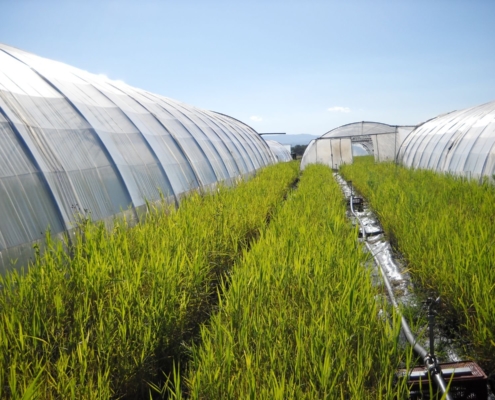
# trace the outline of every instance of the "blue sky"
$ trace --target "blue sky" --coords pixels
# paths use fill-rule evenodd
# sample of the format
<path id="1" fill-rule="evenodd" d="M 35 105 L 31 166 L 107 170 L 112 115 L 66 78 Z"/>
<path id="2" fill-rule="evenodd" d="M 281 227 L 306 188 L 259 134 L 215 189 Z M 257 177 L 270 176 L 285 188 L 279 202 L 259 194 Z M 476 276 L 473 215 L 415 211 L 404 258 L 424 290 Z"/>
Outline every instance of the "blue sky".
<path id="1" fill-rule="evenodd" d="M 346 123 L 367 120 L 395 124 L 415 124 L 442 113 L 495 100 L 495 0 L 412 0 L 326 1 L 230 0 L 96 1 L 0 0 L 2 19 L 0 26 L 0 42 L 98 74 L 203 108 L 231 115 L 249 124 L 259 132 L 308 133 L 318 135 Z"/>

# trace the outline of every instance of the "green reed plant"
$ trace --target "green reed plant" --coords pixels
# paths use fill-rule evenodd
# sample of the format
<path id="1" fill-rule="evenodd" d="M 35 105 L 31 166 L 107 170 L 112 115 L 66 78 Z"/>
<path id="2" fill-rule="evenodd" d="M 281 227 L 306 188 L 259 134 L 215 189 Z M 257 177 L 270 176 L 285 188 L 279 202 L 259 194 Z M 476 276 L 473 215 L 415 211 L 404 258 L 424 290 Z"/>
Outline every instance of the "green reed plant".
<path id="1" fill-rule="evenodd" d="M 48 232 L 46 236 L 46 250 L 24 273 L 12 272 L 0 278 L 0 398 L 78 399 L 149 398 L 150 387 L 159 387 L 163 379 L 173 372 L 172 365 L 184 358 L 184 344 L 197 336 L 199 323 L 205 320 L 216 303 L 216 286 L 220 279 L 258 236 L 277 206 L 286 195 L 298 174 L 298 163 L 287 163 L 268 167 L 249 180 L 240 182 L 235 188 L 219 187 L 212 193 L 195 193 L 183 199 L 178 210 L 164 204 L 157 208 L 150 205 L 146 221 L 130 228 L 125 220 L 116 220 L 111 231 L 102 224 L 83 219 L 69 256 L 60 242 L 54 242 Z"/>
<path id="2" fill-rule="evenodd" d="M 478 359 L 495 371 L 495 187 L 485 182 L 481 184 L 477 182 L 424 170 L 407 169 L 391 163 L 375 164 L 372 157 L 356 158 L 354 165 L 343 166 L 341 170 L 346 179 L 352 180 L 354 185 L 368 200 L 378 215 L 386 231 L 406 258 L 412 273 L 425 289 L 436 291 L 455 313 L 478 352 Z"/>
<path id="3" fill-rule="evenodd" d="M 189 397 L 195 399 L 326 399 L 347 398 L 358 399 L 403 398 L 407 389 L 404 383 L 394 386 L 394 374 L 400 362 L 410 363 L 411 353 L 399 345 L 399 321 L 393 313 L 391 323 L 379 316 L 385 305 L 371 279 L 371 272 L 363 266 L 370 256 L 364 254 L 357 240 L 358 232 L 346 218 L 342 193 L 329 168 L 321 165 L 311 165 L 304 171 L 297 190 L 291 193 L 254 245 L 235 265 L 229 278 L 223 282 L 218 311 L 201 330 L 201 345 L 192 347 L 192 362 L 181 387 L 177 383 L 170 394 L 175 398 Z"/>

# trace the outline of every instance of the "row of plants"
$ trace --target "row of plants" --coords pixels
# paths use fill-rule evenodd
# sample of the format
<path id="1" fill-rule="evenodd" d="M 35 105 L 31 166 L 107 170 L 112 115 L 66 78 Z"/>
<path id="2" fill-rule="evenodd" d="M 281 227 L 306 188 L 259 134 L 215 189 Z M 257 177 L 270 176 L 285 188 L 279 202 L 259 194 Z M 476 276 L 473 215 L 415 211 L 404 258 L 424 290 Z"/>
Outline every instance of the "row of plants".
<path id="1" fill-rule="evenodd" d="M 329 168 L 321 165 L 310 165 L 305 169 L 298 186 L 275 214 L 270 224 L 262 232 L 260 238 L 235 265 L 229 278 L 224 280 L 220 291 L 218 312 L 202 327 L 200 344 L 191 347 L 191 360 L 185 376 L 176 375 L 169 394 L 172 398 L 213 399 L 357 399 L 404 398 L 407 394 L 406 382 L 394 383 L 394 375 L 399 365 L 411 365 L 411 351 L 402 347 L 399 341 L 400 321 L 393 312 L 389 319 L 383 318 L 386 302 L 372 282 L 371 271 L 363 266 L 370 260 L 357 241 L 358 231 L 345 217 L 346 206 L 340 189 Z"/>
<path id="2" fill-rule="evenodd" d="M 241 182 L 234 188 L 220 187 L 213 192 L 192 194 L 183 200 L 178 210 L 164 204 L 158 207 L 149 206 L 146 221 L 130 228 L 125 220 L 116 220 L 111 229 L 83 218 L 73 247 L 67 253 L 62 243 L 54 241 L 46 233 L 46 249 L 26 271 L 9 273 L 0 278 L 0 398 L 82 399 L 135 398 L 149 398 L 150 387 L 160 387 L 172 372 L 172 366 L 184 357 L 185 345 L 199 334 L 199 325 L 207 319 L 217 302 L 217 284 L 256 239 L 287 194 L 298 175 L 298 163 L 285 163 L 266 168 L 250 180 Z"/>
<path id="3" fill-rule="evenodd" d="M 478 351 L 478 358 L 491 372 L 495 370 L 495 187 L 487 182 L 481 183 L 447 175 L 441 175 L 431 171 L 408 169 L 391 163 L 375 164 L 372 157 L 362 157 L 355 160 L 354 164 L 341 167 L 341 171 L 347 180 L 352 180 L 355 187 L 366 198 L 377 213 L 384 228 L 407 261 L 411 272 L 424 289 L 440 294 L 443 300 L 454 313 L 453 317 Z"/>

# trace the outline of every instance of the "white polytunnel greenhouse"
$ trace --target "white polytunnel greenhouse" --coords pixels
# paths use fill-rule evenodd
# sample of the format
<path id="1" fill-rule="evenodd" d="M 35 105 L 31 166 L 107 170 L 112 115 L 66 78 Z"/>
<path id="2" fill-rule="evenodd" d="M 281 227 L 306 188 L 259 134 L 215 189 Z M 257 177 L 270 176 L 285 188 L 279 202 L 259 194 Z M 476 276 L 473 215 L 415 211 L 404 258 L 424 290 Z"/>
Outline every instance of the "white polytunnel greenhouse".
<path id="1" fill-rule="evenodd" d="M 353 162 L 353 157 L 357 155 L 362 155 L 366 151 L 369 155 L 373 154 L 376 161 L 384 161 L 395 160 L 400 147 L 402 143 L 415 126 L 403 126 L 391 125 L 375 122 L 362 121 L 341 126 L 326 133 L 309 144 L 303 156 L 301 163 L 301 169 L 304 169 L 307 164 L 314 163 L 322 163 L 337 169 L 343 163 L 349 164 Z"/>
<path id="2" fill-rule="evenodd" d="M 0 44 L 0 271 L 10 267 L 11 259 L 18 259 L 17 265 L 25 265 L 32 254 L 32 245 L 41 239 L 48 227 L 54 237 L 73 230 L 81 213 L 95 220 L 111 221 L 116 215 L 125 214 L 134 219 L 139 219 L 146 209 L 146 201 L 155 202 L 163 196 L 174 203 L 186 192 L 203 187 L 212 187 L 217 182 L 230 182 L 280 160 L 280 152 L 273 153 L 267 143 L 249 126 L 229 116 L 204 110 L 97 75 L 8 46 Z"/>
<path id="3" fill-rule="evenodd" d="M 413 131 L 406 139 L 399 150 L 398 161 L 405 166 L 414 168 L 429 169 L 440 172 L 453 174 L 481 180 L 485 177 L 492 180 L 495 173 L 495 101 L 489 103 L 442 115 L 426 122 Z"/>
<path id="4" fill-rule="evenodd" d="M 269 146 L 272 152 L 275 156 L 279 162 L 286 162 L 292 160 L 292 157 L 290 152 L 285 146 L 278 142 L 273 140 L 265 140 Z"/>

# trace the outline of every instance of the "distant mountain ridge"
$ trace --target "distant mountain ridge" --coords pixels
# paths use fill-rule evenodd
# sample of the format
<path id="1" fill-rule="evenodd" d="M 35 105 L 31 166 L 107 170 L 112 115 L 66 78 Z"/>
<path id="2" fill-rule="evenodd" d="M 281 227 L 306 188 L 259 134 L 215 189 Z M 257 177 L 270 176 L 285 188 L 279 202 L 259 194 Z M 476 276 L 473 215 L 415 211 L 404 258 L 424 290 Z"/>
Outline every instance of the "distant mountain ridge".
<path id="1" fill-rule="evenodd" d="M 310 141 L 319 137 L 319 136 L 308 134 L 289 134 L 285 135 L 265 135 L 261 136 L 266 140 L 273 140 L 285 145 L 289 145 L 293 146 L 298 145 L 307 145 Z"/>

